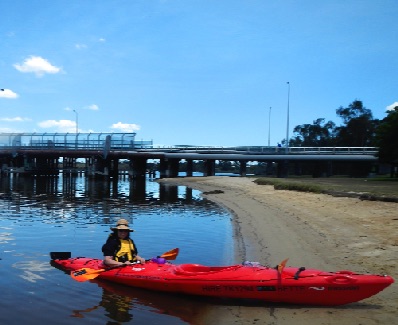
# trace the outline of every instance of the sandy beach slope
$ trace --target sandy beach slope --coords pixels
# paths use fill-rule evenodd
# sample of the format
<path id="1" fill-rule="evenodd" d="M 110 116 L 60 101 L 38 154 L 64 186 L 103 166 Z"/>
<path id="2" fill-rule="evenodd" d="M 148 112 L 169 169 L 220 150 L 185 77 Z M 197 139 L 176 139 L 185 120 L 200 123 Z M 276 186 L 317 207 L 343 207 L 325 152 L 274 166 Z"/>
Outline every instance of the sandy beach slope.
<path id="1" fill-rule="evenodd" d="M 334 197 L 329 195 L 276 190 L 272 186 L 256 185 L 251 178 L 216 177 L 194 177 L 159 180 L 188 186 L 202 191 L 205 197 L 229 209 L 234 216 L 236 251 L 236 262 L 240 263 L 245 260 L 257 261 L 264 265 L 275 265 L 285 258 L 290 258 L 287 265 L 321 269 L 327 271 L 349 270 L 366 273 L 389 274 L 398 280 L 398 203 L 363 201 L 354 198 Z M 244 324 L 307 325 L 324 324 L 355 325 L 398 324 L 398 292 L 397 283 L 394 284 L 379 294 L 361 302 L 339 307 L 323 308 L 300 306 L 272 305 L 214 305 L 202 319 L 198 320 L 198 324 Z"/>

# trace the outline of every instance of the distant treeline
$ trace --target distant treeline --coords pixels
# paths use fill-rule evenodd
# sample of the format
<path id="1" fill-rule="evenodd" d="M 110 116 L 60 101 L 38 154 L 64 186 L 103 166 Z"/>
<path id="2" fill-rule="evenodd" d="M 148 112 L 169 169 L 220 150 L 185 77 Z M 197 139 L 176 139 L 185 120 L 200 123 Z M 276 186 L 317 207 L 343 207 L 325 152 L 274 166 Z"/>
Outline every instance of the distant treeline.
<path id="1" fill-rule="evenodd" d="M 383 120 L 374 119 L 371 110 L 364 107 L 363 102 L 359 100 L 355 100 L 346 107 L 339 107 L 336 111 L 337 116 L 341 118 L 343 123 L 338 126 L 332 121 L 325 122 L 325 118 L 319 118 L 313 121 L 313 124 L 306 124 L 298 125 L 293 129 L 294 135 L 289 140 L 289 147 L 379 147 L 379 151 L 378 155 L 380 162 L 388 163 L 394 166 L 398 166 L 398 106 L 391 110 L 386 112 L 387 116 Z M 286 139 L 282 139 L 281 143 L 286 146 Z"/>

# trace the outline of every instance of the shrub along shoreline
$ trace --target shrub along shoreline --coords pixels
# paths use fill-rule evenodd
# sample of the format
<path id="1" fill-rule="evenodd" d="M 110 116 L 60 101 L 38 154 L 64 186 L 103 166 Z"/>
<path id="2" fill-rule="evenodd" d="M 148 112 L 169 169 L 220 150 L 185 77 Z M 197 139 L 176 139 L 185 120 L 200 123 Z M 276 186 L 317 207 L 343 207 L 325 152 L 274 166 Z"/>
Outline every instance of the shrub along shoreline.
<path id="1" fill-rule="evenodd" d="M 392 178 L 309 178 L 279 178 L 261 177 L 255 179 L 254 182 L 259 185 L 269 185 L 273 186 L 275 190 L 286 190 L 304 192 L 309 192 L 322 194 L 326 194 L 338 197 L 352 197 L 364 200 L 390 202 L 394 202 L 398 203 L 398 179 Z"/>

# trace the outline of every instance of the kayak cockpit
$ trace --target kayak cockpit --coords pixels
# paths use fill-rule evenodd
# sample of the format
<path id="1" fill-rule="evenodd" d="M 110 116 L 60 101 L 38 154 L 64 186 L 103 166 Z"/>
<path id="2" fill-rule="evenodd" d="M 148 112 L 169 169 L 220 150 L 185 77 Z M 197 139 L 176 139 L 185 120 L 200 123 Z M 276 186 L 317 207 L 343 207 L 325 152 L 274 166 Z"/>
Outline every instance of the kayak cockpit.
<path id="1" fill-rule="evenodd" d="M 241 265 L 223 266 L 206 266 L 198 264 L 182 264 L 175 267 L 174 272 L 177 275 L 183 275 L 190 276 L 203 275 L 216 273 L 221 272 L 229 271 L 233 271 L 238 269 L 241 268 Z"/>

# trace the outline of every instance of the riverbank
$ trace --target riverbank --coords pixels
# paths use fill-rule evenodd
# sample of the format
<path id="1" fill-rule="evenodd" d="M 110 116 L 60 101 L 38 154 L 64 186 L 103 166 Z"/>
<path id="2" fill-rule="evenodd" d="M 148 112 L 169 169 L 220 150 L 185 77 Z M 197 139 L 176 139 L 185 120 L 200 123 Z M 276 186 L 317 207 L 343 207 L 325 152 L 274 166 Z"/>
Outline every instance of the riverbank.
<path id="1" fill-rule="evenodd" d="M 260 262 L 265 265 L 275 265 L 289 256 L 288 265 L 322 269 L 328 271 L 334 271 L 347 269 L 359 272 L 389 274 L 398 280 L 398 203 L 362 200 L 350 197 L 336 197 L 329 195 L 280 190 L 275 190 L 271 185 L 256 185 L 253 178 L 229 177 L 219 177 L 195 177 L 159 180 L 187 186 L 203 191 L 203 196 L 229 209 L 234 216 L 235 236 L 235 258 L 237 263 L 247 260 Z M 383 292 L 362 302 L 334 308 L 312 308 L 304 306 L 268 305 L 256 306 L 214 305 L 197 324 L 296 324 L 300 325 L 325 324 L 354 325 L 393 324 L 398 320 L 398 296 L 397 283 Z"/>

